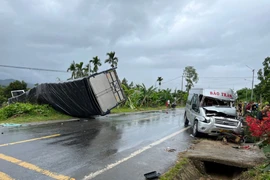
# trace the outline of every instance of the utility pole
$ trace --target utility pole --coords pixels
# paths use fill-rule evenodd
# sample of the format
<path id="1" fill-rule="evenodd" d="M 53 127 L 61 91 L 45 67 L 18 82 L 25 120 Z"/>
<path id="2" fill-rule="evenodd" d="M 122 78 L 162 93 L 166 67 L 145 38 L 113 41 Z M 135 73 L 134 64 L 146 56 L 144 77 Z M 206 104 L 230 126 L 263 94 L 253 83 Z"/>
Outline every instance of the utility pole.
<path id="1" fill-rule="evenodd" d="M 184 73 L 183 71 L 182 80 L 181 91 L 183 91 L 183 83 Z"/>
<path id="2" fill-rule="evenodd" d="M 246 90 L 246 103 L 247 101 L 247 88 Z"/>
<path id="3" fill-rule="evenodd" d="M 252 69 L 253 74 L 252 83 L 252 87 L 251 98 L 251 102 L 253 99 L 253 93 L 254 79 L 254 73 L 255 69 Z"/>
<path id="4" fill-rule="evenodd" d="M 253 99 L 253 93 L 254 79 L 254 75 L 255 69 L 252 68 L 247 65 L 246 66 L 250 69 L 251 69 L 253 73 L 252 80 L 252 87 L 251 98 L 251 102 Z"/>

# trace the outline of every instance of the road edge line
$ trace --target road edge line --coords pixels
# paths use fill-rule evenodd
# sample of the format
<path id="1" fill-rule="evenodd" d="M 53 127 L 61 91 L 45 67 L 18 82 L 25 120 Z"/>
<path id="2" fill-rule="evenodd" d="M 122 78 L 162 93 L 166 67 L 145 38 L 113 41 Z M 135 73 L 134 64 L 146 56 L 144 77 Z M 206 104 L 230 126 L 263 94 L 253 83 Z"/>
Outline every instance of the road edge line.
<path id="1" fill-rule="evenodd" d="M 92 179 L 106 171 L 111 169 L 128 160 L 134 157 L 151 148 L 162 143 L 163 142 L 185 131 L 191 127 L 187 127 L 185 128 L 184 128 L 163 138 L 144 147 L 132 153 L 127 157 L 120 160 L 114 163 L 108 165 L 104 168 L 95 172 L 91 173 L 87 176 L 85 176 L 83 180 L 88 180 Z"/>

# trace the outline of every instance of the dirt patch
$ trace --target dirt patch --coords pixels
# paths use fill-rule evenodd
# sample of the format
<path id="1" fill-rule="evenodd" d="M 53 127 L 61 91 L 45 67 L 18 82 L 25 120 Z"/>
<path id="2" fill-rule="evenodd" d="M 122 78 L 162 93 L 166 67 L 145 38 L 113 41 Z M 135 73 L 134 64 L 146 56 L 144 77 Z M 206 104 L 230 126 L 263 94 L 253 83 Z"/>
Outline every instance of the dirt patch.
<path id="1" fill-rule="evenodd" d="M 258 147 L 251 145 L 246 145 L 247 149 L 236 149 L 234 144 L 229 143 L 225 145 L 218 141 L 202 140 L 195 144 L 187 151 L 179 154 L 180 159 L 187 159 L 187 162 L 179 172 L 179 174 L 173 179 L 178 180 L 189 180 L 193 179 L 204 180 L 240 180 L 242 173 L 246 171 L 251 168 L 263 163 L 266 159 L 266 158 L 262 151 Z"/>

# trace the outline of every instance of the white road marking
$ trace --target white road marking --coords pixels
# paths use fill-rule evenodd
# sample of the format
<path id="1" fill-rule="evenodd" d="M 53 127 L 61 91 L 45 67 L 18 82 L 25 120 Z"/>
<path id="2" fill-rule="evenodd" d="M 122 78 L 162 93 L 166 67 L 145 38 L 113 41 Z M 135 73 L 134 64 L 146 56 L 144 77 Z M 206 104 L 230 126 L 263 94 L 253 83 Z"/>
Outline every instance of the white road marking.
<path id="1" fill-rule="evenodd" d="M 114 163 L 108 165 L 104 168 L 95 172 L 89 174 L 89 175 L 84 177 L 84 180 L 88 180 L 92 179 L 108 170 L 109 170 L 126 161 L 134 157 L 151 148 L 154 146 L 158 145 L 167 140 L 181 133 L 190 128 L 191 127 L 187 127 L 165 137 L 159 140 L 144 147 L 143 148 L 136 151 L 131 154 L 127 157 L 120 160 Z"/>

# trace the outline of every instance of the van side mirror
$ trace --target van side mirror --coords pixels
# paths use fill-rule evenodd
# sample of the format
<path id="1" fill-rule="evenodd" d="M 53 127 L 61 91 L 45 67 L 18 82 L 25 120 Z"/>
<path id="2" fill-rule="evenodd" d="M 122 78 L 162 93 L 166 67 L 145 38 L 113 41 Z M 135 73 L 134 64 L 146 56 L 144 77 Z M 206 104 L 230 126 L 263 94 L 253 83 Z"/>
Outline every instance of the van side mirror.
<path id="1" fill-rule="evenodd" d="M 194 110 L 198 110 L 198 106 L 196 104 L 192 104 L 192 109 Z"/>

